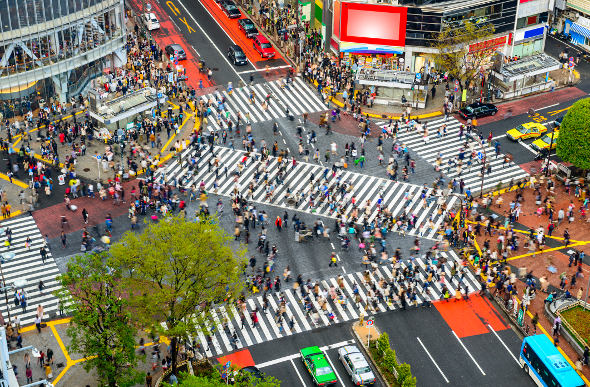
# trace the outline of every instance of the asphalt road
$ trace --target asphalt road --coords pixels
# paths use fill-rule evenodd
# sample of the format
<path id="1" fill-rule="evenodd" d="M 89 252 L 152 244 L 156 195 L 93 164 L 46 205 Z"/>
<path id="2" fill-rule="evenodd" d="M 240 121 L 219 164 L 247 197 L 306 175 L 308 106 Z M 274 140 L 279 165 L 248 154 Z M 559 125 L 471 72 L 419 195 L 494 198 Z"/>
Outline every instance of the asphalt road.
<path id="1" fill-rule="evenodd" d="M 296 335 L 250 347 L 249 350 L 256 365 L 265 373 L 281 380 L 283 386 L 313 386 L 313 380 L 298 355 L 299 349 L 311 346 L 318 346 L 323 349 L 336 372 L 339 382 L 336 386 L 354 386 L 338 357 L 338 348 L 348 344 L 359 345 L 354 340 L 351 330 L 351 324 L 344 323 L 325 328 L 316 330 L 304 335 Z M 381 387 L 382 383 L 378 382 L 374 386 Z"/>
<path id="2" fill-rule="evenodd" d="M 194 48 L 199 58 L 205 61 L 207 67 L 213 69 L 213 78 L 218 85 L 226 85 L 230 82 L 237 86 L 240 80 L 248 83 L 252 79 L 254 83 L 264 82 L 264 68 L 267 63 L 270 67 L 286 65 L 285 61 L 281 59 L 264 61 L 258 56 L 248 55 L 251 48 L 251 40 L 242 39 L 241 32 L 234 34 L 232 30 L 228 30 L 234 35 L 233 39 L 222 26 L 226 27 L 233 22 L 224 15 L 219 15 L 219 6 L 213 1 L 208 2 L 181 0 L 171 0 L 169 1 L 161 1 L 160 5 L 175 24 L 189 44 Z M 249 61 L 248 65 L 236 66 L 227 59 L 227 48 L 234 44 L 238 44 L 246 51 Z M 258 63 L 256 68 L 254 63 Z"/>
<path id="3" fill-rule="evenodd" d="M 529 162 L 534 159 L 536 152 L 530 146 L 535 139 L 525 140 L 521 143 L 513 141 L 505 137 L 506 131 L 519 125 L 524 123 L 531 122 L 531 118 L 526 114 L 520 114 L 487 124 L 479 126 L 485 136 L 491 131 L 495 139 L 500 142 L 502 151 L 506 153 L 512 154 L 516 163 L 521 164 Z M 553 121 L 558 117 L 567 113 L 566 109 L 579 99 L 587 98 L 588 94 L 563 102 L 553 102 L 551 93 L 546 93 L 547 101 L 544 108 L 535 109 L 538 114 L 534 121 L 548 125 L 548 132 L 552 131 L 554 126 Z M 574 56 L 578 49 L 569 43 L 560 40 L 549 35 L 546 41 L 545 52 L 557 59 L 561 51 L 566 50 L 570 56 Z M 582 60 L 576 66 L 576 70 L 580 73 L 581 81 L 575 87 L 587 93 L 590 93 L 590 64 L 587 60 Z M 521 102 L 526 105 L 526 99 Z"/>
<path id="4" fill-rule="evenodd" d="M 457 338 L 435 307 L 427 309 L 423 308 L 385 313 L 374 318 L 376 326 L 389 334 L 391 346 L 396 352 L 399 361 L 409 363 L 419 386 L 534 386 L 532 379 L 523 373 L 517 362 L 521 340 L 510 328 L 493 333 L 489 327 L 487 333 Z M 295 335 L 249 348 L 253 360 L 262 371 L 278 378 L 287 386 L 312 386 L 312 380 L 297 354 L 300 348 L 315 345 L 322 347 L 328 346 L 326 353 L 335 367 L 342 385 L 347 386 L 352 385 L 337 357 L 337 348 L 353 339 L 350 322 L 317 330 L 305 335 Z"/>

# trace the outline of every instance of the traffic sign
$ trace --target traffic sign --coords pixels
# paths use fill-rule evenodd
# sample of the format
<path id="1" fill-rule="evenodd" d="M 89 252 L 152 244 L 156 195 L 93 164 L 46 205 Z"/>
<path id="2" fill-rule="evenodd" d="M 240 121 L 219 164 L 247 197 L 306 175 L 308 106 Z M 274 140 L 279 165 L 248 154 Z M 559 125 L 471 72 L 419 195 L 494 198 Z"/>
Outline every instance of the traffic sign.
<path id="1" fill-rule="evenodd" d="M 368 319 L 366 323 L 368 327 L 369 326 L 372 326 L 374 324 L 374 320 L 372 319 Z"/>
<path id="2" fill-rule="evenodd" d="M 415 76 L 417 80 L 420 80 L 421 78 L 421 73 L 419 72 L 417 72 Z"/>
<path id="3" fill-rule="evenodd" d="M 572 68 L 573 68 L 575 64 L 574 59 L 574 57 L 569 57 L 569 67 Z"/>
<path id="4" fill-rule="evenodd" d="M 479 160 L 483 160 L 484 155 L 483 154 L 482 152 L 478 152 L 477 155 L 477 156 Z"/>
<path id="5" fill-rule="evenodd" d="M 229 368 L 230 364 L 231 366 L 231 361 L 227 361 L 226 365 L 225 363 L 225 368 Z"/>

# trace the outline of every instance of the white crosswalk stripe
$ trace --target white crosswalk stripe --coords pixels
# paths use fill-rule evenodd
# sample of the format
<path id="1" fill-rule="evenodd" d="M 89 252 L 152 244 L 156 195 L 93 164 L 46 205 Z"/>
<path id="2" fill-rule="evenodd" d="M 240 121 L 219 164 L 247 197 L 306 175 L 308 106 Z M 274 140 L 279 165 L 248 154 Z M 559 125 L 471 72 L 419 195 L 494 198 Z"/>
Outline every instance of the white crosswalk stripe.
<path id="1" fill-rule="evenodd" d="M 251 196 L 246 198 L 250 201 L 282 208 L 295 208 L 286 196 L 288 188 L 294 196 L 299 190 L 307 194 L 311 188 L 310 181 L 312 174 L 316 180 L 327 171 L 327 185 L 350 181 L 352 185 L 350 192 L 345 193 L 345 214 L 349 214 L 354 207 L 350 198 L 355 197 L 357 208 L 362 208 L 370 199 L 371 205 L 367 216 L 370 221 L 374 220 L 378 213 L 377 202 L 379 198 L 383 198 L 382 208 L 388 208 L 396 219 L 405 212 L 407 216 L 414 215 L 417 220 L 414 227 L 406 233 L 410 235 L 419 235 L 421 231 L 424 238 L 438 239 L 437 231 L 444 218 L 444 214 L 439 212 L 437 200 L 431 200 L 429 204 L 421 199 L 423 189 L 428 196 L 433 189 L 343 170 L 338 171 L 333 178 L 331 170 L 316 164 L 299 162 L 293 167 L 290 161 L 283 160 L 284 175 L 282 179 L 285 183 L 277 186 L 273 181 L 274 194 L 269 197 L 264 187 L 263 181 L 264 171 Z M 258 169 L 264 162 L 258 161 L 261 155 L 222 147 L 214 147 L 214 154 L 207 149 L 202 150 L 201 157 L 194 162 L 199 166 L 190 171 L 188 165 L 196 155 L 196 149 L 187 149 L 182 152 L 183 167 L 176 159 L 156 172 L 156 181 L 166 181 L 171 184 L 187 187 L 198 187 L 202 181 L 207 192 L 215 192 L 215 185 L 217 180 L 217 195 L 230 196 L 235 191 L 245 194 Z M 300 200 L 296 210 L 335 219 L 337 212 L 326 202 L 316 199 L 313 208 L 310 202 L 308 194 L 304 200 Z M 281 167 L 276 157 L 270 157 L 267 161 L 267 173 L 271 182 Z M 453 196 L 448 199 L 447 208 L 451 208 L 458 199 Z M 216 169 L 213 165 L 209 171 L 209 163 L 213 164 L 218 159 L 218 177 L 215 179 Z M 236 181 L 235 174 L 246 158 L 242 171 Z M 426 228 L 430 218 L 435 227 Z M 342 193 L 334 193 L 336 198 L 342 197 Z M 409 200 L 404 199 L 407 191 Z M 228 171 L 227 177 L 224 172 L 226 167 Z"/>
<path id="2" fill-rule="evenodd" d="M 454 118 L 450 117 L 446 120 L 442 118 L 427 122 L 428 136 L 428 141 L 424 142 L 424 132 L 414 130 L 406 131 L 405 127 L 399 128 L 397 137 L 398 142 L 405 145 L 435 167 L 437 158 L 442 154 L 441 171 L 450 179 L 463 180 L 466 188 L 470 189 L 472 193 L 479 192 L 481 188 L 481 163 L 477 157 L 472 160 L 471 168 L 467 167 L 467 162 L 471 157 L 471 152 L 468 146 L 465 150 L 461 176 L 458 175 L 456 165 L 448 169 L 448 161 L 457 157 L 466 140 L 465 131 L 460 141 L 458 136 L 461 122 Z M 487 156 L 487 162 L 491 167 L 491 174 L 485 173 L 483 191 L 495 188 L 500 181 L 505 187 L 511 179 L 515 182 L 523 178 L 528 178 L 528 173 L 513 162 L 504 166 L 504 153 L 496 156 L 495 147 L 487 145 L 487 138 L 484 138 L 485 155 Z M 482 150 L 478 142 L 470 140 L 469 144 L 473 144 L 473 150 L 476 154 Z M 443 135 L 442 127 L 446 124 L 447 135 Z M 441 137 L 436 133 L 440 128 Z M 380 123 L 381 127 L 388 124 Z"/>
<path id="3" fill-rule="evenodd" d="M 328 293 L 327 300 L 323 309 L 313 294 L 313 288 L 305 289 L 316 309 L 311 313 L 306 312 L 305 301 L 300 289 L 293 290 L 290 283 L 284 283 L 280 292 L 271 291 L 267 293 L 269 304 L 267 311 L 263 311 L 263 297 L 259 294 L 246 299 L 244 313 L 247 322 L 242 326 L 237 308 L 232 306 L 230 316 L 226 307 L 219 307 L 218 314 L 214 309 L 212 321 L 205 322 L 207 331 L 211 332 L 209 344 L 202 333 L 197 334 L 197 338 L 204 352 L 209 356 L 218 356 L 244 347 L 327 326 L 334 324 L 358 319 L 361 314 L 368 316 L 389 311 L 402 309 L 402 305 L 397 296 L 400 284 L 392 280 L 392 264 L 378 266 L 375 272 L 367 274 L 372 283 L 365 282 L 366 272 L 351 273 L 317 282 L 321 293 Z M 479 291 L 479 283 L 471 272 L 467 271 L 461 283 L 461 261 L 453 250 L 439 254 L 447 260 L 443 265 L 446 276 L 444 283 L 454 297 L 454 291 L 460 286 L 462 293 L 468 295 Z M 423 257 L 415 259 L 412 265 L 418 268 L 415 276 L 417 295 L 415 302 L 410 299 L 410 295 L 405 296 L 407 308 L 414 306 L 425 306 L 424 288 L 429 271 L 437 269 L 433 262 L 426 263 Z M 434 277 L 428 287 L 428 301 L 435 301 L 442 298 L 443 286 Z M 388 300 L 384 295 L 384 288 L 380 284 L 381 279 L 391 285 L 391 296 Z M 276 319 L 281 306 L 281 295 L 284 300 L 284 316 L 279 325 Z M 451 269 L 454 262 L 457 262 L 458 273 L 451 279 Z M 219 316 L 226 317 L 228 329 L 224 329 L 219 321 Z M 383 297 L 377 297 L 371 289 L 373 282 Z M 257 313 L 258 323 L 253 327 L 250 314 Z M 235 347 L 230 344 L 234 331 L 238 337 Z M 401 263 L 400 271 L 410 265 L 409 260 Z M 400 280 L 406 290 L 409 286 L 409 279 Z M 355 302 L 356 293 L 360 296 L 360 303 Z M 314 322 L 313 313 L 318 312 L 318 318 Z M 289 321 L 293 321 L 293 330 L 289 329 Z M 328 317 L 329 313 L 334 315 L 333 321 Z M 463 284 L 467 285 L 467 293 Z"/>
<path id="4" fill-rule="evenodd" d="M 5 320 L 8 321 L 8 307 L 11 318 L 18 316 L 23 326 L 34 323 L 38 306 L 43 306 L 43 319 L 53 317 L 58 311 L 58 299 L 52 294 L 60 288 L 56 278 L 60 273 L 48 247 L 45 263 L 42 261 L 40 249 L 45 243 L 42 235 L 32 217 L 27 215 L 1 221 L 0 225 L 1 255 L 7 259 L 0 265 L 6 287 L 14 286 L 15 280 L 17 285 L 26 284 L 18 290 L 24 290 L 26 305 L 25 312 L 21 306 L 16 306 L 14 300 L 14 290 L 8 290 L 9 298 L 9 303 L 0 303 L 0 311 Z M 12 237 L 10 247 L 6 246 L 7 237 L 6 230 L 12 230 Z M 25 245 L 27 236 L 31 241 L 29 249 Z M 38 286 L 41 280 L 44 286 L 40 293 Z"/>
<path id="5" fill-rule="evenodd" d="M 301 78 L 295 77 L 287 87 L 282 87 L 282 80 L 278 80 L 239 88 L 234 88 L 231 94 L 225 91 L 221 92 L 217 91 L 213 93 L 201 96 L 200 99 L 206 103 L 213 101 L 211 108 L 212 114 L 208 117 L 207 130 L 228 129 L 227 119 L 231 119 L 235 125 L 239 111 L 244 119 L 247 112 L 250 116 L 250 122 L 255 123 L 286 117 L 287 108 L 293 114 L 311 113 L 328 110 L 314 90 L 304 83 Z M 262 107 L 267 95 L 271 95 L 267 110 Z M 219 102 L 225 99 L 222 108 Z M 251 103 L 251 96 L 253 96 L 254 103 Z M 222 117 L 218 121 L 218 115 Z"/>

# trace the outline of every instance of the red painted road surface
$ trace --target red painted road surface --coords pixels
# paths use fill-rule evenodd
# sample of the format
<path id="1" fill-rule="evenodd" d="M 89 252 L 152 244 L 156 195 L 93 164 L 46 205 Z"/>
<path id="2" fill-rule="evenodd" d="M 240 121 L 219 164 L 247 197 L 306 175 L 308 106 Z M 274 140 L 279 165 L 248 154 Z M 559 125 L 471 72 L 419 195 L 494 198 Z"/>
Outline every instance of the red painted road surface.
<path id="1" fill-rule="evenodd" d="M 152 7 L 152 11 L 156 16 L 160 23 L 160 30 L 151 31 L 152 36 L 162 50 L 168 45 L 176 43 L 181 45 L 184 49 L 187 56 L 186 60 L 179 61 L 179 65 L 182 65 L 186 70 L 187 79 L 186 83 L 190 86 L 198 90 L 199 86 L 199 80 L 203 80 L 203 86 L 207 87 L 215 85 L 214 81 L 209 81 L 206 74 L 199 72 L 199 60 L 193 48 L 186 40 L 171 20 L 168 15 L 161 7 L 158 2 L 151 2 Z M 130 3 L 139 16 L 143 7 L 143 2 L 139 0 L 130 0 Z"/>

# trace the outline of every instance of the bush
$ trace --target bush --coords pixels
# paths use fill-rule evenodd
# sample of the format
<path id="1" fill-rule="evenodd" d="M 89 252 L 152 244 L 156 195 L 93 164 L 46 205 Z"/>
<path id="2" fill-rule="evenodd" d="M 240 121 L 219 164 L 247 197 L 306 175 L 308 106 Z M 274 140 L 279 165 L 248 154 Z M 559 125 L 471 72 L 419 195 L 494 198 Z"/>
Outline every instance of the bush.
<path id="1" fill-rule="evenodd" d="M 398 365 L 397 369 L 398 375 L 398 383 L 403 386 L 405 381 L 410 378 L 412 378 L 410 365 L 406 363 L 403 363 Z"/>
<path id="2" fill-rule="evenodd" d="M 382 353 L 380 354 L 384 354 L 387 349 L 390 349 L 389 339 L 387 333 L 382 333 L 378 339 L 377 340 L 377 348 Z"/>
<path id="3" fill-rule="evenodd" d="M 416 383 L 417 383 L 416 377 L 413 377 L 411 376 L 406 378 L 401 386 L 404 387 L 416 387 Z"/>
<path id="4" fill-rule="evenodd" d="M 395 369 L 398 367 L 396 355 L 395 351 L 390 348 L 387 348 L 384 353 L 382 359 L 381 364 L 382 362 L 383 367 L 391 371 Z"/>

